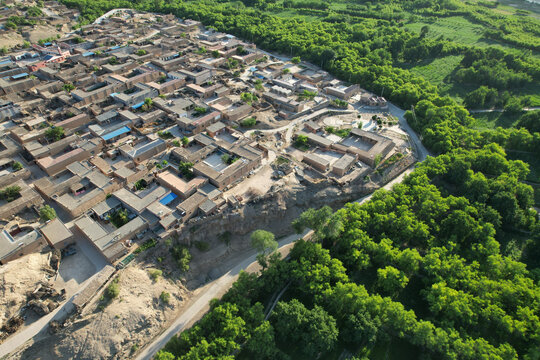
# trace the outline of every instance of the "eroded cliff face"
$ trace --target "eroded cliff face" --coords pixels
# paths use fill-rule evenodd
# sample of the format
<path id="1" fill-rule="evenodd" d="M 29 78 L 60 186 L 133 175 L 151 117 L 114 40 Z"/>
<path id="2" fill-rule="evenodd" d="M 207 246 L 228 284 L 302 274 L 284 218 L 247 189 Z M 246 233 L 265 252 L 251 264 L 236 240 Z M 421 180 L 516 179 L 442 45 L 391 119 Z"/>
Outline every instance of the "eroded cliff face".
<path id="1" fill-rule="evenodd" d="M 226 232 L 234 236 L 244 236 L 257 229 L 266 229 L 272 231 L 277 237 L 293 233 L 291 222 L 304 211 L 310 208 L 317 208 L 328 205 L 335 209 L 342 207 L 345 203 L 353 201 L 376 190 L 379 186 L 372 183 L 366 185 L 356 183 L 340 186 L 330 181 L 325 181 L 317 184 L 299 185 L 292 187 L 273 188 L 268 194 L 254 198 L 240 208 L 197 220 L 190 223 L 177 233 L 179 241 L 188 244 L 197 241 L 206 241 L 210 238 L 216 237 Z"/>

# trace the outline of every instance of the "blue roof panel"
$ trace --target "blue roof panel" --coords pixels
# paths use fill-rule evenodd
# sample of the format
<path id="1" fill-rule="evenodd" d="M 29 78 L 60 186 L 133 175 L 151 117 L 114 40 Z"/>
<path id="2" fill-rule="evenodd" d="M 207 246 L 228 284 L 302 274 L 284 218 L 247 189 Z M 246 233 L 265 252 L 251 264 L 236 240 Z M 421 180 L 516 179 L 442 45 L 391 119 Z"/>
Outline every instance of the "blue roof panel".
<path id="1" fill-rule="evenodd" d="M 28 73 L 25 72 L 20 74 L 14 75 L 11 77 L 14 79 L 18 79 L 28 76 Z"/>
<path id="2" fill-rule="evenodd" d="M 170 193 L 159 201 L 160 203 L 164 205 L 168 205 L 170 203 L 175 199 L 177 198 L 177 195 L 171 192 L 172 193 Z"/>
<path id="3" fill-rule="evenodd" d="M 131 129 L 127 126 L 125 126 L 120 128 L 102 136 L 101 136 L 103 140 L 107 141 L 113 138 L 126 133 L 130 131 Z"/>

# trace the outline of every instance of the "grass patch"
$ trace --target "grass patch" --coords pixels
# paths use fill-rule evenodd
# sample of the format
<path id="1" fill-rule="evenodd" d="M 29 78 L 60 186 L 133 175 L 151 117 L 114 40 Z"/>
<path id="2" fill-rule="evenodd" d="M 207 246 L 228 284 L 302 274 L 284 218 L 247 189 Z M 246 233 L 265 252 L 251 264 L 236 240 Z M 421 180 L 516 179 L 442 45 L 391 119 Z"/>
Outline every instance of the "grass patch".
<path id="1" fill-rule="evenodd" d="M 506 43 L 484 38 L 483 34 L 486 27 L 480 24 L 474 23 L 463 17 L 455 16 L 438 18 L 432 22 L 425 22 L 421 21 L 405 24 L 405 27 L 419 34 L 422 27 L 427 25 L 430 29 L 426 37 L 435 38 L 442 36 L 447 39 L 461 44 L 470 45 L 481 47 L 497 47 L 519 54 L 524 54 L 523 50 Z"/>
<path id="2" fill-rule="evenodd" d="M 162 270 L 156 269 L 153 269 L 149 270 L 149 275 L 154 282 L 156 282 L 162 275 Z"/>
<path id="3" fill-rule="evenodd" d="M 492 112 L 488 113 L 473 113 L 471 114 L 475 120 L 471 127 L 482 130 L 483 129 L 494 129 L 498 127 L 509 128 L 513 127 L 517 122 L 520 115 L 511 115 L 507 113 L 501 112 Z"/>
<path id="4" fill-rule="evenodd" d="M 427 59 L 423 61 L 415 64 L 401 64 L 400 67 L 407 69 L 414 73 L 423 77 L 431 83 L 438 86 L 444 83 L 448 76 L 453 72 L 456 67 L 458 67 L 463 58 L 463 55 L 452 55 L 441 58 Z"/>

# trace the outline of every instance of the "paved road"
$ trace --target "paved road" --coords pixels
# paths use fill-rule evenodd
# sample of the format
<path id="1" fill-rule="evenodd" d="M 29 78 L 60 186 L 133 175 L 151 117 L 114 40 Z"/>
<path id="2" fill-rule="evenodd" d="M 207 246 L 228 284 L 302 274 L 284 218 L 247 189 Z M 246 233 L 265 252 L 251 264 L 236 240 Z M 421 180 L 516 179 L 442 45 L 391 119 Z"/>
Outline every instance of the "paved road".
<path id="1" fill-rule="evenodd" d="M 201 318 L 204 314 L 210 300 L 221 296 L 225 291 L 229 289 L 236 280 L 241 270 L 245 270 L 256 262 L 256 253 L 252 251 L 252 254 L 234 267 L 224 275 L 206 285 L 206 289 L 201 292 L 195 299 L 192 299 L 192 303 L 173 324 L 160 335 L 137 356 L 135 360 L 149 360 L 176 334 L 183 330 L 189 324 Z M 293 234 L 279 241 L 279 250 L 283 253 L 284 251 L 288 253 L 292 243 L 304 235 Z"/>
<path id="2" fill-rule="evenodd" d="M 400 127 L 404 129 L 410 137 L 415 147 L 416 147 L 417 157 L 419 161 L 423 161 L 428 156 L 432 154 L 425 148 L 416 132 L 412 129 L 404 117 L 405 111 L 391 103 L 388 103 L 389 109 L 388 109 L 390 113 L 398 118 Z"/>
<path id="3" fill-rule="evenodd" d="M 476 110 L 469 110 L 469 113 L 483 113 L 500 112 L 504 112 L 504 109 L 478 109 Z M 528 108 L 523 108 L 522 111 L 531 111 L 540 110 L 540 107 L 526 107 Z"/>
<path id="4" fill-rule="evenodd" d="M 209 301 L 222 295 L 229 289 L 236 280 L 241 270 L 245 270 L 256 262 L 256 253 L 252 253 L 249 257 L 242 261 L 221 277 L 207 284 L 200 294 L 196 298 L 192 299 L 192 303 L 173 324 L 160 335 L 137 356 L 135 360 L 150 360 L 159 350 L 163 348 L 170 339 L 176 334 L 182 331 L 186 326 L 200 319 L 205 314 Z M 282 254 L 284 258 L 290 249 L 293 242 L 300 237 L 305 235 L 309 232 L 307 231 L 301 235 L 293 234 L 279 241 L 279 250 Z M 400 175 L 385 185 L 383 189 L 389 189 L 395 184 L 402 181 L 403 177 L 412 172 L 414 168 L 409 168 Z M 374 195 L 372 193 L 354 201 L 361 204 L 369 200 Z"/>
<path id="5" fill-rule="evenodd" d="M 113 9 L 101 16 L 97 18 L 94 22 L 94 24 L 99 24 L 106 18 L 118 12 L 130 10 L 131 11 L 133 11 L 133 9 L 123 8 L 116 8 L 118 9 Z"/>

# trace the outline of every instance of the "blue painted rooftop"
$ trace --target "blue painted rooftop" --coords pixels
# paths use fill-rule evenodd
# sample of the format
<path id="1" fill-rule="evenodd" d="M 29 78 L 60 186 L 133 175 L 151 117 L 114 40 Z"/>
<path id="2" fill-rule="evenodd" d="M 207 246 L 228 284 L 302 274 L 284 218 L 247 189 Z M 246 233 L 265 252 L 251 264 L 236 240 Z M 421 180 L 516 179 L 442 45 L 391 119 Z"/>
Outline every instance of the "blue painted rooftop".
<path id="1" fill-rule="evenodd" d="M 127 126 L 125 126 L 120 128 L 102 136 L 101 136 L 103 140 L 107 141 L 113 138 L 126 133 L 130 131 L 130 128 Z"/>
<path id="2" fill-rule="evenodd" d="M 144 102 L 145 101 L 141 102 L 132 106 L 133 109 L 137 109 L 141 107 L 143 104 L 144 106 Z"/>
<path id="3" fill-rule="evenodd" d="M 25 72 L 20 74 L 14 75 L 13 74 L 12 79 L 18 79 L 28 76 L 28 73 Z"/>
<path id="4" fill-rule="evenodd" d="M 175 199 L 177 198 L 177 195 L 171 192 L 172 193 L 170 193 L 159 201 L 160 203 L 164 205 L 168 205 L 170 203 Z"/>
<path id="5" fill-rule="evenodd" d="M 86 52 L 81 55 L 84 57 L 95 55 L 95 53 L 91 51 L 87 52 Z"/>

